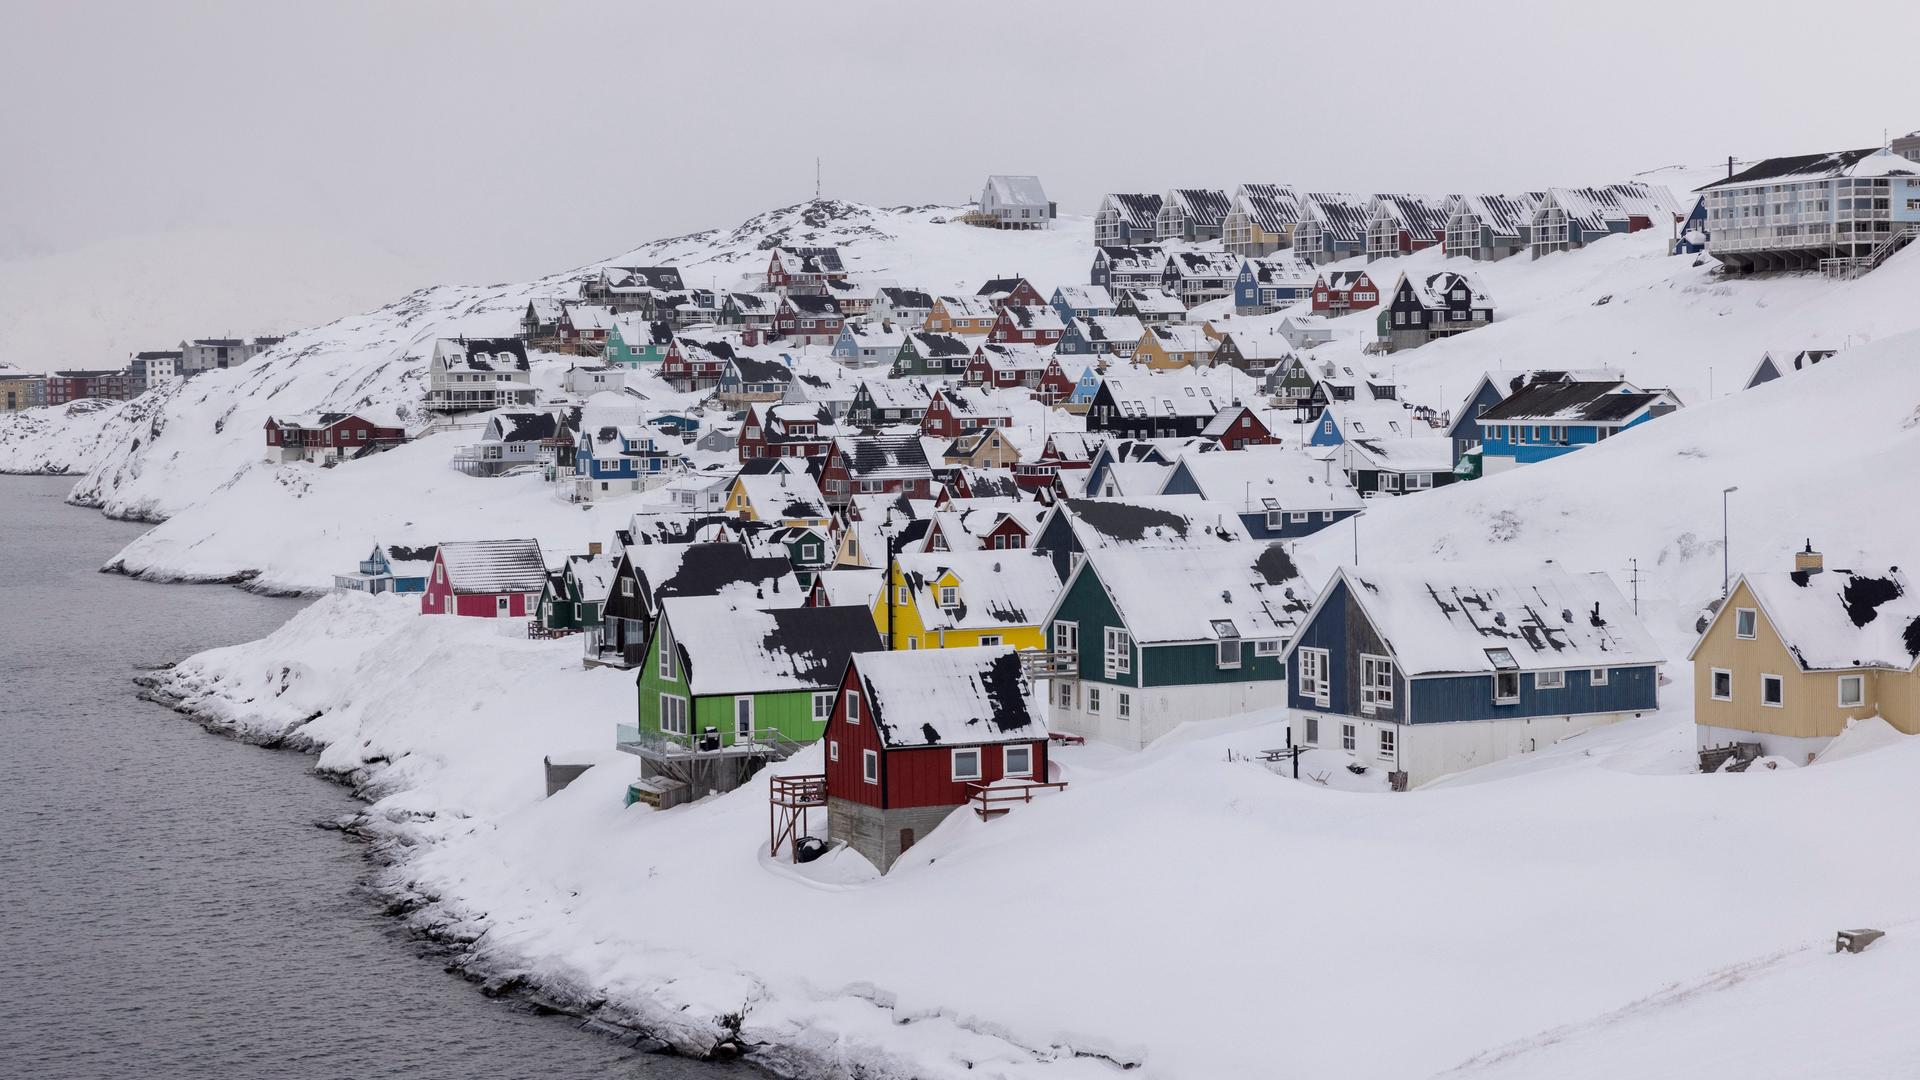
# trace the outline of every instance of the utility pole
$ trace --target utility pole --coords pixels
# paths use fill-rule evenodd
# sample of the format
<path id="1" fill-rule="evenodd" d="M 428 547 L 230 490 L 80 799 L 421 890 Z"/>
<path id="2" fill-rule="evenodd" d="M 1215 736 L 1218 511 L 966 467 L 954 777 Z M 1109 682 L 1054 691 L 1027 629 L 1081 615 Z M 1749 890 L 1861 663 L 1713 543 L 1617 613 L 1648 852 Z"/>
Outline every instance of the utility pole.
<path id="1" fill-rule="evenodd" d="M 1737 486 L 1730 486 L 1723 489 L 1723 602 L 1728 596 L 1730 589 L 1730 536 L 1728 502 L 1728 496 L 1739 490 Z"/>
<path id="2" fill-rule="evenodd" d="M 1638 612 L 1638 583 L 1637 558 L 1632 558 L 1630 562 L 1630 581 L 1632 592 L 1632 600 L 1633 610 L 1637 618 Z"/>
<path id="3" fill-rule="evenodd" d="M 816 156 L 816 182 L 814 199 L 817 201 L 821 198 L 821 159 Z"/>

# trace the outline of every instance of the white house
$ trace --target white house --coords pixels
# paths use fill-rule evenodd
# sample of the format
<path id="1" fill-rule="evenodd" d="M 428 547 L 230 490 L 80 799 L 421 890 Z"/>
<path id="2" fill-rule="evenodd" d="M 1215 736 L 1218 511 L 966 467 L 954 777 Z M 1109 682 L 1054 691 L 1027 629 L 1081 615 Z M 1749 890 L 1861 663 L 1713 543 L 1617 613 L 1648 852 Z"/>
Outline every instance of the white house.
<path id="1" fill-rule="evenodd" d="M 1050 227 L 1055 211 L 1038 178 L 1030 175 L 993 175 L 988 177 L 979 201 L 982 224 L 1001 229 L 1042 229 Z"/>

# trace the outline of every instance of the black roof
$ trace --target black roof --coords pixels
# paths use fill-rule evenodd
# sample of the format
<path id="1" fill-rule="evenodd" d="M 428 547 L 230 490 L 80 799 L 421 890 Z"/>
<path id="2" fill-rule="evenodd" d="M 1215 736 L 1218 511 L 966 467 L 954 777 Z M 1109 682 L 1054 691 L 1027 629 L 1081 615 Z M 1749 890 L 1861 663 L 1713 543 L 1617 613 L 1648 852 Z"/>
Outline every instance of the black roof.
<path id="1" fill-rule="evenodd" d="M 896 435 L 878 435 L 853 437 L 845 440 L 852 469 L 856 473 L 899 468 L 919 468 L 931 470 L 918 434 L 900 434 Z"/>
<path id="2" fill-rule="evenodd" d="M 789 383 L 792 377 L 792 371 L 784 365 L 776 361 L 761 360 L 742 355 L 735 357 L 732 363 L 742 382 L 747 383 Z"/>
<path id="3" fill-rule="evenodd" d="M 614 269 L 623 271 L 654 288 L 664 290 L 680 290 L 685 288 L 680 271 L 676 267 L 664 266 L 654 267 L 615 267 Z"/>
<path id="4" fill-rule="evenodd" d="M 970 356 L 972 351 L 968 343 L 958 336 L 938 333 L 923 333 L 918 336 L 929 347 L 926 353 L 928 357 Z"/>
<path id="5" fill-rule="evenodd" d="M 931 295 L 923 291 L 893 287 L 886 287 L 878 290 L 893 306 L 912 309 L 919 308 L 931 309 L 933 300 Z"/>
<path id="6" fill-rule="evenodd" d="M 491 370 L 492 366 L 489 362 L 475 360 L 476 354 L 483 353 L 491 355 L 507 352 L 515 358 L 511 366 L 520 370 L 526 370 L 529 366 L 524 342 L 517 338 L 468 338 L 463 341 L 467 354 L 469 365 L 475 368 Z"/>
<path id="7" fill-rule="evenodd" d="M 732 542 L 719 543 L 697 543 L 688 545 L 673 576 L 663 582 L 648 582 L 654 595 L 661 598 L 677 596 L 712 596 L 731 586 L 746 586 L 770 583 L 790 573 L 792 564 L 786 555 L 754 556 L 744 544 Z"/>
<path id="8" fill-rule="evenodd" d="M 506 442 L 528 442 L 554 437 L 560 426 L 555 415 L 547 412 L 512 412 L 497 415 Z"/>
<path id="9" fill-rule="evenodd" d="M 854 653 L 880 651 L 881 644 L 871 612 L 861 606 L 780 608 L 769 611 L 775 626 L 763 638 L 762 649 L 771 654 L 786 653 L 807 664 L 806 669 L 793 672 L 797 677 L 812 685 L 823 686 L 837 683 Z"/>
<path id="10" fill-rule="evenodd" d="M 982 296 L 1011 293 L 1025 280 L 1020 277 L 1004 277 L 987 280 L 977 291 L 975 295 Z"/>
<path id="11" fill-rule="evenodd" d="M 840 309 L 837 299 L 829 295 L 815 295 L 793 294 L 786 297 L 787 302 L 801 312 L 811 314 L 840 314 Z"/>
<path id="12" fill-rule="evenodd" d="M 1878 152 L 1880 147 L 1817 154 L 1797 155 L 1765 159 L 1732 176 L 1703 186 L 1697 190 L 1705 191 L 1715 188 L 1799 176 L 1815 177 L 1832 174 L 1851 167 L 1866 157 Z M 1915 163 L 1915 171 L 1920 173 L 1920 163 Z"/>
<path id="13" fill-rule="evenodd" d="M 1162 204 L 1162 196 L 1158 194 L 1134 193 L 1111 193 L 1106 197 L 1113 202 L 1122 219 L 1131 227 L 1151 229 Z"/>
<path id="14" fill-rule="evenodd" d="M 1661 395 L 1647 392 L 1615 392 L 1620 384 L 1616 382 L 1582 382 L 1537 383 L 1517 391 L 1482 414 L 1479 419 L 1485 421 L 1546 419 L 1601 422 L 1625 419 Z"/>
<path id="15" fill-rule="evenodd" d="M 171 359 L 178 359 L 183 356 L 183 352 L 177 351 L 155 350 L 157 351 L 143 351 L 135 353 L 135 359 L 146 360 Z"/>

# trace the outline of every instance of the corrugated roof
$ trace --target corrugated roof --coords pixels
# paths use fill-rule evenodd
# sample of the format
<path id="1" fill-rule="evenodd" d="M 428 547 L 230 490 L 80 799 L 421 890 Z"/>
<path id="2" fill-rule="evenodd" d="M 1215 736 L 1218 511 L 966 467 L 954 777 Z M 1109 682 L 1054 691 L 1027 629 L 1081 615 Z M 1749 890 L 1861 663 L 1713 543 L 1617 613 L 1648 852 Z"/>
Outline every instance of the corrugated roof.
<path id="1" fill-rule="evenodd" d="M 439 558 L 446 568 L 448 583 L 453 592 L 462 594 L 539 593 L 545 584 L 546 570 L 539 543 L 532 539 L 512 539 L 457 542 L 444 542 L 439 545 Z"/>

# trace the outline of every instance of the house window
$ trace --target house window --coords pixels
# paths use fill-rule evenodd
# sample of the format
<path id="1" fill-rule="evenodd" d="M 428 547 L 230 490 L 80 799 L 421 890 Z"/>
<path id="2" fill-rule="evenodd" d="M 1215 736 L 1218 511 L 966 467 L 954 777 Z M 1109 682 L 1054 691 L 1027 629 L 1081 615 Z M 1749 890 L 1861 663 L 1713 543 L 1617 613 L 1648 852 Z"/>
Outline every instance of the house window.
<path id="1" fill-rule="evenodd" d="M 951 780 L 956 781 L 976 781 L 981 779 L 981 752 L 979 748 L 953 749 L 952 757 Z"/>
<path id="2" fill-rule="evenodd" d="M 1537 690 L 1552 689 L 1562 689 L 1565 685 L 1565 671 L 1542 671 L 1535 674 L 1535 685 Z"/>
<path id="3" fill-rule="evenodd" d="M 1104 642 L 1104 675 L 1109 678 L 1124 674 L 1129 674 L 1131 670 L 1131 642 L 1130 633 L 1124 629 L 1110 627 L 1105 629 Z"/>
<path id="4" fill-rule="evenodd" d="M 1344 722 L 1341 726 L 1341 749 L 1351 752 L 1355 750 L 1357 745 L 1357 738 L 1356 725 Z"/>
<path id="5" fill-rule="evenodd" d="M 814 720 L 823 724 L 830 719 L 834 702 L 834 694 L 830 692 L 817 692 L 812 695 L 812 715 Z"/>
<path id="6" fill-rule="evenodd" d="M 829 756 L 830 761 L 839 761 L 839 745 L 838 740 L 829 740 L 828 744 Z"/>
<path id="7" fill-rule="evenodd" d="M 846 691 L 845 698 L 846 702 L 845 715 L 846 723 L 851 724 L 859 724 L 859 691 Z"/>
<path id="8" fill-rule="evenodd" d="M 1061 708 L 1070 709 L 1074 707 L 1074 684 L 1070 681 L 1062 680 L 1058 686 L 1058 703 Z"/>
<path id="9" fill-rule="evenodd" d="M 1087 712 L 1092 715 L 1098 715 L 1101 710 L 1101 689 L 1097 686 L 1088 686 L 1086 696 Z"/>
<path id="10" fill-rule="evenodd" d="M 1748 640 L 1755 639 L 1757 635 L 1757 614 L 1755 609 L 1747 608 L 1738 608 L 1736 612 L 1736 625 L 1735 630 L 1737 638 Z"/>
<path id="11" fill-rule="evenodd" d="M 1362 682 L 1361 686 L 1362 712 L 1371 712 L 1377 709 L 1392 709 L 1394 704 L 1394 667 L 1391 660 L 1384 657 L 1363 655 L 1361 659 Z"/>
<path id="12" fill-rule="evenodd" d="M 1284 647 L 1284 640 L 1277 639 L 1259 639 L 1254 642 L 1254 656 L 1259 657 L 1272 657 L 1280 655 Z"/>
<path id="13" fill-rule="evenodd" d="M 864 782 L 871 784 L 878 784 L 879 758 L 877 751 L 871 750 L 864 750 L 862 754 L 863 776 Z"/>
<path id="14" fill-rule="evenodd" d="M 657 668 L 659 678 L 668 681 L 675 681 L 675 665 L 673 641 L 668 628 L 662 622 L 659 634 L 659 656 Z"/>
<path id="15" fill-rule="evenodd" d="M 995 647 L 1002 645 L 1002 637 L 999 635 L 982 635 L 979 640 L 979 645 L 983 647 Z"/>
<path id="16" fill-rule="evenodd" d="M 1397 748 L 1397 731 L 1391 727 L 1379 729 L 1379 756 L 1384 759 L 1391 759 L 1395 756 Z"/>
<path id="17" fill-rule="evenodd" d="M 1605 668 L 1594 668 L 1589 670 L 1589 680 L 1590 686 L 1604 686 L 1608 684 L 1609 678 L 1609 669 Z"/>
<path id="18" fill-rule="evenodd" d="M 808 562 L 817 561 L 820 556 L 820 550 L 819 545 L 810 543 L 802 545 L 801 550 L 802 559 Z"/>
<path id="19" fill-rule="evenodd" d="M 1519 702 L 1519 673 L 1514 671 L 1495 672 L 1494 681 L 1494 700 L 1496 704 L 1510 704 Z"/>
<path id="20" fill-rule="evenodd" d="M 1864 677 L 1860 675 L 1849 675 L 1838 678 L 1838 706 L 1844 708 L 1860 707 L 1864 701 Z"/>
<path id="21" fill-rule="evenodd" d="M 659 698 L 660 727 L 663 732 L 682 735 L 689 735 L 688 702 L 686 698 L 662 693 Z"/>
<path id="22" fill-rule="evenodd" d="M 1319 738 L 1319 717 L 1314 715 L 1304 716 L 1303 742 L 1308 745 L 1317 745 Z"/>
<path id="23" fill-rule="evenodd" d="M 951 609 L 957 605 L 957 588 L 953 586 L 941 586 L 939 590 L 939 606 L 944 609 Z"/>
<path id="24" fill-rule="evenodd" d="M 1784 680 L 1779 675 L 1763 674 L 1761 680 L 1762 705 L 1770 707 L 1783 707 L 1784 701 Z"/>
<path id="25" fill-rule="evenodd" d="M 1242 662 L 1240 640 L 1237 634 L 1230 631 L 1221 631 L 1216 629 L 1221 635 L 1218 641 L 1216 661 L 1219 668 L 1231 669 L 1240 667 Z"/>
<path id="26" fill-rule="evenodd" d="M 1007 746 L 1003 748 L 1003 777 L 1029 777 L 1033 775 L 1033 755 L 1032 746 Z"/>
<path id="27" fill-rule="evenodd" d="M 1304 523 L 1308 521 L 1310 516 L 1309 512 L 1290 512 L 1288 516 L 1290 522 L 1295 523 Z"/>
<path id="28" fill-rule="evenodd" d="M 909 588 L 903 585 L 896 588 L 896 604 L 903 606 L 908 605 L 910 601 Z"/>
<path id="29" fill-rule="evenodd" d="M 1078 623 L 1070 621 L 1054 621 L 1052 631 L 1052 648 L 1056 651 L 1072 652 L 1077 653 L 1078 649 L 1077 636 Z"/>
<path id="30" fill-rule="evenodd" d="M 1270 529 L 1278 529 L 1283 527 L 1284 512 L 1277 510 L 1271 510 L 1266 512 L 1266 526 Z"/>
<path id="31" fill-rule="evenodd" d="M 1116 715 L 1120 720 L 1131 720 L 1131 694 L 1126 691 L 1116 691 Z"/>
<path id="32" fill-rule="evenodd" d="M 1312 648 L 1299 649 L 1298 690 L 1301 697 L 1313 699 L 1320 707 L 1327 707 L 1330 699 L 1330 689 L 1327 675 L 1330 655 L 1326 649 Z"/>
<path id="33" fill-rule="evenodd" d="M 1714 701 L 1733 701 L 1733 679 L 1731 670 L 1715 668 L 1711 673 L 1711 696 Z"/>

